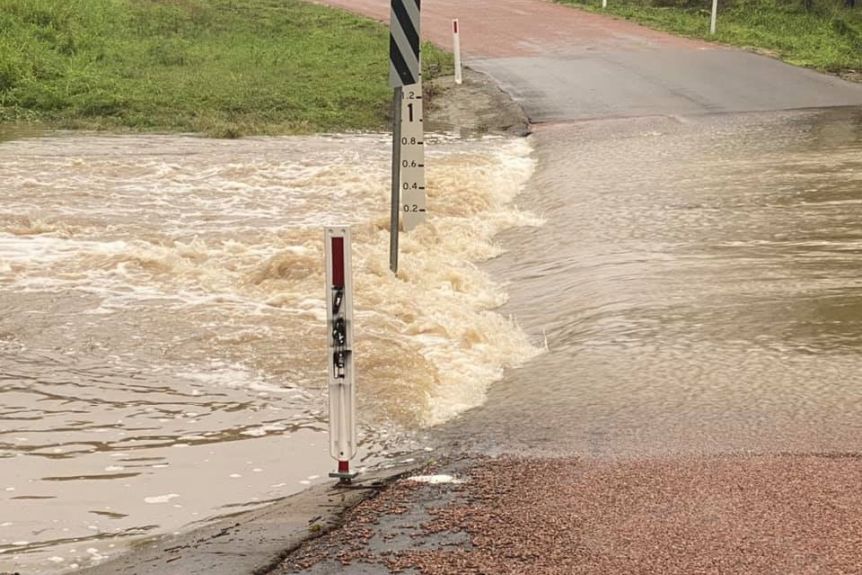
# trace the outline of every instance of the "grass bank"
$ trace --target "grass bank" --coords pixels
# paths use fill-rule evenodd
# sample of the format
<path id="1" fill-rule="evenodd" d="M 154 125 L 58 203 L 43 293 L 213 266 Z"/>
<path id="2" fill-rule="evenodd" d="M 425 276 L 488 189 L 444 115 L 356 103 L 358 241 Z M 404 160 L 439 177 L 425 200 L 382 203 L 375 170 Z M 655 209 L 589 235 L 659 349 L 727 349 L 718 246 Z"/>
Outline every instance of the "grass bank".
<path id="1" fill-rule="evenodd" d="M 862 70 L 862 7 L 847 8 L 843 0 L 720 0 L 716 36 L 709 36 L 711 0 L 608 0 L 607 12 L 656 28 L 685 36 L 712 40 L 733 45 L 766 51 L 790 63 L 849 76 L 859 75 Z M 561 3 L 576 5 L 602 13 L 601 0 L 556 0 Z"/>
<path id="2" fill-rule="evenodd" d="M 384 126 L 392 93 L 388 87 L 388 33 L 385 26 L 337 10 L 292 0 L 0 0 L 0 122 L 27 122 L 67 128 L 200 132 L 216 136 L 228 136 L 374 129 Z M 451 70 L 450 57 L 428 45 L 424 53 L 426 73 Z"/>

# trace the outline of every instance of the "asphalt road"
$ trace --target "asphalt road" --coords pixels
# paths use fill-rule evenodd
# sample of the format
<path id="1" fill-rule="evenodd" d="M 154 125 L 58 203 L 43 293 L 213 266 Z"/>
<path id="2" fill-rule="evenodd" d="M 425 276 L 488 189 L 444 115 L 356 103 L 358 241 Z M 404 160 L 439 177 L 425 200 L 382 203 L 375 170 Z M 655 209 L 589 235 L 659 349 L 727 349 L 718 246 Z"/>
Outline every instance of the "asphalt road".
<path id="1" fill-rule="evenodd" d="M 623 21 L 540 0 L 433 0 L 423 4 L 423 37 L 443 47 L 451 46 L 451 19 L 457 17 L 461 22 L 462 47 L 467 65 L 492 76 L 524 108 L 533 123 L 559 122 L 603 118 L 666 115 L 687 116 L 714 113 L 752 112 L 857 105 L 862 105 L 862 86 L 745 51 L 699 41 L 678 38 Z M 389 0 L 322 0 L 326 3 L 385 21 L 389 20 Z"/>

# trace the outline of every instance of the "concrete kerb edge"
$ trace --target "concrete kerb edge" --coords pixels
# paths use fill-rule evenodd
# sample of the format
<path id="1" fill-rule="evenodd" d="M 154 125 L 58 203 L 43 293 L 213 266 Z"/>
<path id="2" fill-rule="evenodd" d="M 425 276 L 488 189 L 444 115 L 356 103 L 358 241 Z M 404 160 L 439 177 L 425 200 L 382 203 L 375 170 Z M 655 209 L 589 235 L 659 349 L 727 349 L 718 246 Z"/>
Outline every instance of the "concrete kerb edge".
<path id="1" fill-rule="evenodd" d="M 254 570 L 250 575 L 267 575 L 279 565 L 288 557 L 308 542 L 318 538 L 339 528 L 344 524 L 346 514 L 362 503 L 376 496 L 390 485 L 415 473 L 433 464 L 433 459 L 421 460 L 405 465 L 377 470 L 360 476 L 350 484 L 329 484 L 329 489 L 335 491 L 353 491 L 358 496 L 337 510 L 333 509 L 329 520 L 321 516 L 322 525 L 319 529 L 312 531 L 311 526 L 321 524 L 316 522 L 311 522 L 306 534 L 293 544 L 286 548 L 267 565 L 262 565 Z"/>
<path id="2" fill-rule="evenodd" d="M 426 453 L 414 456 L 415 462 L 370 471 L 359 476 L 353 483 L 346 485 L 331 482 L 311 487 L 263 507 L 216 521 L 175 536 L 165 535 L 133 545 L 129 551 L 105 563 L 78 571 L 82 575 L 262 575 L 268 573 L 308 541 L 315 539 L 341 526 L 347 512 L 376 495 L 391 484 L 433 463 Z"/>

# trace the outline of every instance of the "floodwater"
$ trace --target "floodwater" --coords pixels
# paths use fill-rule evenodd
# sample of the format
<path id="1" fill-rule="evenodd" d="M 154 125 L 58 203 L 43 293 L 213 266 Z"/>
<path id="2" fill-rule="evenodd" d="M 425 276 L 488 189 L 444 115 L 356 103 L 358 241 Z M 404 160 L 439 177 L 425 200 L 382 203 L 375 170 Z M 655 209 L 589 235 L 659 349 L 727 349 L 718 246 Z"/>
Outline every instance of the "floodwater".
<path id="1" fill-rule="evenodd" d="M 677 456 L 724 453 L 801 453 L 858 454 L 862 448 L 862 109 L 680 118 L 664 117 L 586 122 L 540 128 L 536 134 L 537 174 L 522 202 L 547 220 L 544 227 L 504 233 L 505 255 L 488 264 L 494 276 L 508 282 L 509 302 L 505 307 L 533 337 L 545 336 L 549 350 L 493 386 L 485 405 L 440 430 L 442 438 L 492 453 L 506 451 L 599 457 Z"/>
<path id="2" fill-rule="evenodd" d="M 430 225 L 402 239 L 402 273 L 397 279 L 388 274 L 388 150 L 385 136 L 254 139 L 227 142 L 177 137 L 46 136 L 0 144 L 0 478 L 0 570 L 58 571 L 114 555 L 131 541 L 283 496 L 324 475 L 331 467 L 326 445 L 322 226 L 353 223 L 363 465 L 381 462 L 428 445 L 459 445 L 484 451 L 622 457 L 752 452 L 856 454 L 862 443 L 862 109 L 680 118 L 664 117 L 586 122 L 541 127 L 530 140 L 437 141 L 429 151 Z"/>
<path id="3" fill-rule="evenodd" d="M 424 446 L 412 432 L 445 421 L 483 401 L 488 385 L 540 351 L 512 320 L 493 311 L 507 296 L 476 264 L 500 253 L 491 238 L 507 228 L 542 223 L 512 204 L 534 170 L 529 142 L 491 138 L 469 142 L 440 138 L 429 147 L 429 201 L 434 207 L 433 223 L 403 239 L 399 278 L 388 272 L 389 138 L 382 136 L 267 138 L 221 141 L 190 137 L 71 135 L 58 134 L 0 142 L 0 442 L 0 572 L 47 573 L 87 566 L 119 553 L 134 539 L 160 534 L 291 494 L 332 471 L 326 431 L 326 390 L 323 225 L 353 225 L 357 353 L 362 443 L 360 465 L 374 464 Z"/>

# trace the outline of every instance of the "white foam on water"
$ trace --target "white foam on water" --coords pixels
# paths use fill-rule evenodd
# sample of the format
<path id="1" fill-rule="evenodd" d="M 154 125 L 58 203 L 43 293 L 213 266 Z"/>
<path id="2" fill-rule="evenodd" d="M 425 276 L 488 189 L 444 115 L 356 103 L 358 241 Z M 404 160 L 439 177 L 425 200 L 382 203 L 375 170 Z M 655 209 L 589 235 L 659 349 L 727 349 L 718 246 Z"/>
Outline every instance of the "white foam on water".
<path id="1" fill-rule="evenodd" d="M 0 260 L 11 269 L 17 266 L 38 266 L 78 257 L 82 253 L 86 252 L 95 254 L 110 255 L 122 254 L 128 250 L 126 242 L 119 241 L 105 242 L 77 240 L 47 235 L 16 235 L 3 232 L 0 236 Z"/>
<path id="2" fill-rule="evenodd" d="M 319 380 L 318 340 L 326 312 L 322 295 L 321 226 L 332 223 L 353 224 L 357 321 L 361 369 L 374 379 L 368 401 L 386 415 L 410 424 L 435 425 L 483 402 L 488 385 L 502 376 L 503 370 L 531 358 L 537 350 L 514 322 L 492 311 L 506 301 L 506 295 L 476 264 L 501 253 L 493 237 L 510 226 L 542 224 L 540 219 L 512 205 L 535 167 L 528 141 L 493 138 L 475 142 L 448 141 L 429 147 L 428 187 L 430 222 L 410 234 L 402 234 L 399 278 L 388 273 L 388 234 L 385 216 L 388 191 L 387 151 L 376 136 L 333 139 L 315 138 L 303 147 L 296 139 L 258 139 L 258 156 L 213 164 L 230 146 L 221 147 L 204 167 L 198 154 L 166 162 L 162 153 L 151 158 L 112 156 L 83 156 L 76 183 L 97 190 L 110 190 L 113 202 L 99 201 L 99 193 L 86 196 L 91 219 L 112 223 L 103 227 L 63 221 L 71 206 L 61 202 L 44 214 L 21 214 L 17 220 L 30 222 L 27 235 L 6 235 L 0 253 L 14 253 L 14 262 L 27 266 L 17 274 L 17 285 L 31 290 L 75 288 L 101 298 L 101 304 L 84 312 L 99 317 L 157 304 L 161 311 L 207 308 L 248 323 L 255 314 L 268 319 L 216 336 L 219 347 L 243 345 L 256 338 L 275 340 L 286 336 L 285 321 L 289 321 L 296 339 L 309 342 L 301 368 L 304 378 L 294 369 L 292 384 L 307 385 Z M 247 387 L 263 392 L 283 393 L 283 388 L 233 365 L 217 365 L 211 370 L 179 374 L 208 386 Z M 159 143 L 167 148 L 208 145 L 175 139 Z M 405 356 L 403 373 L 387 365 L 398 356 Z M 120 177 L 125 162 L 135 164 L 130 176 Z M 396 378 L 405 384 L 376 393 Z M 409 412 L 393 413 L 394 408 L 410 404 Z M 290 156 L 291 146 L 304 153 Z"/>
<path id="3" fill-rule="evenodd" d="M 527 141 L 499 141 L 483 154 L 463 153 L 448 157 L 447 170 L 437 173 L 429 169 L 429 205 L 436 206 L 437 214 L 425 225 L 401 239 L 402 256 L 398 279 L 386 271 L 386 234 L 377 234 L 379 240 L 361 251 L 355 279 L 360 304 L 374 311 L 364 322 L 356 321 L 361 331 L 367 323 L 373 331 L 399 334 L 401 339 L 393 352 L 376 354 L 372 362 L 389 362 L 398 355 L 408 368 L 398 376 L 412 387 L 411 399 L 423 407 L 411 415 L 421 425 L 435 425 L 483 402 L 488 386 L 502 376 L 504 369 L 521 363 L 539 353 L 516 323 L 492 311 L 507 300 L 504 292 L 476 264 L 499 254 L 500 249 L 492 240 L 497 233 L 515 225 L 539 225 L 542 221 L 511 206 L 535 168 Z"/>
<path id="4" fill-rule="evenodd" d="M 414 482 L 437 485 L 438 484 L 461 484 L 465 482 L 463 479 L 456 478 L 455 476 L 444 474 L 437 475 L 412 476 L 407 479 Z"/>
<path id="5" fill-rule="evenodd" d="M 181 496 L 178 494 L 168 494 L 164 495 L 145 497 L 144 502 L 148 504 L 158 504 L 167 503 L 176 498 Z"/>

